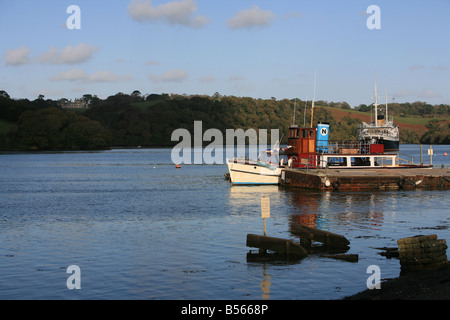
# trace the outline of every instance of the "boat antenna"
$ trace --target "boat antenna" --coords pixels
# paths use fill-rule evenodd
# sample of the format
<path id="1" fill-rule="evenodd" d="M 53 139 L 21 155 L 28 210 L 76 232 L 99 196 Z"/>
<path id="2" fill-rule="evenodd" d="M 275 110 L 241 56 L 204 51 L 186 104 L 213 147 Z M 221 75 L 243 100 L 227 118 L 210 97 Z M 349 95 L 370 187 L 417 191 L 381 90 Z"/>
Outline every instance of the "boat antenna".
<path id="1" fill-rule="evenodd" d="M 305 101 L 304 116 L 304 127 L 306 127 L 306 114 L 307 104 L 308 98 L 307 96 Z"/>
<path id="2" fill-rule="evenodd" d="M 386 90 L 386 95 L 385 99 L 386 99 L 385 116 L 386 117 L 385 121 L 388 121 L 388 106 L 387 97 L 388 99 L 387 92 L 387 87 Z"/>
<path id="3" fill-rule="evenodd" d="M 314 94 L 312 102 L 311 120 L 311 129 L 313 126 L 314 110 L 315 99 L 316 93 L 316 73 L 315 71 L 314 84 Z"/>

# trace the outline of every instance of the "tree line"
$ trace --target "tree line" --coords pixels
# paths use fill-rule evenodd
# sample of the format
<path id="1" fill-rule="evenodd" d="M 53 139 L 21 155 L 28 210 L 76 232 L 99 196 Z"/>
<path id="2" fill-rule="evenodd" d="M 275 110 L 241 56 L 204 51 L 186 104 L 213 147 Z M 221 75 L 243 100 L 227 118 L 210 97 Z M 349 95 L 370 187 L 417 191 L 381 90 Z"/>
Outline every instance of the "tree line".
<path id="1" fill-rule="evenodd" d="M 171 147 L 179 142 L 171 140 L 172 132 L 179 128 L 185 128 L 193 134 L 194 121 L 202 121 L 204 130 L 215 127 L 225 134 L 225 129 L 278 129 L 283 138 L 282 143 L 287 143 L 287 132 L 289 125 L 293 123 L 295 110 L 295 122 L 300 126 L 309 125 L 311 116 L 311 103 L 295 99 L 257 99 L 246 97 L 222 96 L 217 93 L 212 96 L 193 96 L 161 94 L 152 94 L 144 96 L 137 90 L 130 94 L 118 93 L 103 100 L 88 93 L 81 98 L 90 107 L 86 109 L 65 109 L 61 107 L 61 101 L 50 100 L 40 96 L 34 101 L 23 99 L 11 99 L 5 91 L 0 91 L 0 150 L 76 150 L 105 149 L 113 147 Z M 327 109 L 318 105 L 349 109 L 349 104 L 322 101 L 318 101 L 314 110 L 314 126 L 319 121 L 330 123 L 330 140 L 357 140 L 357 125 L 362 121 L 346 116 L 339 121 L 335 120 Z M 428 132 L 422 137 L 416 137 L 425 143 L 450 143 L 448 133 L 448 124 L 433 121 L 428 124 Z M 431 106 L 437 110 L 449 112 L 449 106 L 441 107 Z M 403 143 L 414 143 L 419 141 L 407 141 L 412 136 L 407 134 L 403 139 Z M 415 110 L 428 107 L 413 103 Z M 356 109 L 363 111 L 363 107 L 359 105 Z M 404 113 L 410 107 L 404 105 Z"/>
<path id="2" fill-rule="evenodd" d="M 425 102 L 416 101 L 412 103 L 407 102 L 405 103 L 388 103 L 388 109 L 390 113 L 400 116 L 409 116 L 428 117 L 448 115 L 450 114 L 450 105 L 443 104 L 435 105 L 431 105 Z M 372 107 L 365 104 L 361 104 L 353 109 L 357 111 L 367 112 L 373 109 Z"/>

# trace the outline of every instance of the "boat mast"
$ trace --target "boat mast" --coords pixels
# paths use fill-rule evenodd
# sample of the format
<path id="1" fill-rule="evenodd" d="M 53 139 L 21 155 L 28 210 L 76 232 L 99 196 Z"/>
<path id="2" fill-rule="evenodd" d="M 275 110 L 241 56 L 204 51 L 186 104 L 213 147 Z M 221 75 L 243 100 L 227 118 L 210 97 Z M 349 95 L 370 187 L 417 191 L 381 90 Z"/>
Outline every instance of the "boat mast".
<path id="1" fill-rule="evenodd" d="M 375 103 L 374 105 L 375 109 L 374 107 L 375 116 L 374 123 L 375 121 L 375 126 L 377 126 L 377 109 L 378 105 L 377 100 L 377 93 L 376 76 L 376 72 L 375 74 Z"/>
<path id="2" fill-rule="evenodd" d="M 303 127 L 306 127 L 306 116 L 307 102 L 308 98 L 307 96 L 305 101 L 304 116 L 304 123 Z"/>
<path id="3" fill-rule="evenodd" d="M 388 119 L 389 121 L 388 116 L 388 106 L 387 97 L 388 99 L 387 94 L 387 87 L 386 90 L 386 95 L 385 99 L 386 101 L 385 114 L 386 120 L 385 118 L 385 123 L 387 123 Z"/>
<path id="4" fill-rule="evenodd" d="M 311 129 L 313 126 L 314 111 L 314 107 L 316 92 L 316 73 L 315 71 L 314 86 L 314 94 L 312 102 L 311 120 Z"/>

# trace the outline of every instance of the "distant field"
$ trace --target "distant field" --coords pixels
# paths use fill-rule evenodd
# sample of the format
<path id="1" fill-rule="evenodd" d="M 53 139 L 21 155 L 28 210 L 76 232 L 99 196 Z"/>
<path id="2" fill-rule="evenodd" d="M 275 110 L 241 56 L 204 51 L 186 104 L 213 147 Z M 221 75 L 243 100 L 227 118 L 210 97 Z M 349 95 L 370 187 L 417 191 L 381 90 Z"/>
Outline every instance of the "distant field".
<path id="1" fill-rule="evenodd" d="M 406 117 L 394 116 L 394 123 L 398 124 L 400 129 L 408 129 L 416 132 L 419 136 L 423 134 L 429 130 L 424 126 L 432 120 L 445 120 L 450 123 L 450 117 L 434 118 Z M 365 122 L 370 122 L 371 118 L 369 113 L 352 110 L 347 110 L 338 108 L 330 107 L 325 107 L 333 116 L 335 120 L 340 121 L 344 116 L 348 116 L 352 118 L 359 119 Z"/>
<path id="2" fill-rule="evenodd" d="M 411 117 L 394 116 L 394 121 L 396 121 L 400 123 L 410 124 L 417 125 L 425 125 L 432 120 L 437 120 L 441 121 L 443 120 L 450 121 L 450 117 L 446 117 L 436 118 L 438 117 L 431 118 Z"/>

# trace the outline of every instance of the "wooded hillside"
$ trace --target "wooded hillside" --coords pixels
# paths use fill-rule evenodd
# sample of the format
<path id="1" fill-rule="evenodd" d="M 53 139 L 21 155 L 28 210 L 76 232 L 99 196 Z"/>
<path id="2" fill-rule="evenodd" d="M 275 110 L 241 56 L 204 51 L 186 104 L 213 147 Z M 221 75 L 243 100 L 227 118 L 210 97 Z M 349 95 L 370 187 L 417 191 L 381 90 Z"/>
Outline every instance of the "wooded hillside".
<path id="1" fill-rule="evenodd" d="M 82 99 L 89 109 L 63 109 L 61 101 L 47 100 L 42 96 L 33 101 L 11 99 L 5 91 L 0 91 L 0 150 L 65 150 L 98 149 L 114 147 L 150 147 L 175 145 L 179 141 L 171 141 L 172 131 L 183 127 L 193 133 L 194 121 L 202 121 L 203 130 L 214 128 L 223 132 L 227 129 L 278 129 L 284 137 L 283 142 L 287 142 L 287 129 L 292 122 L 295 108 L 295 121 L 299 126 L 310 125 L 311 113 L 311 102 L 296 100 L 256 99 L 247 97 L 221 96 L 217 93 L 212 96 L 186 96 L 162 94 L 152 94 L 144 97 L 137 90 L 131 94 L 119 93 L 104 100 L 91 95 L 84 95 Z M 417 102 L 412 104 L 389 104 L 390 114 L 396 114 L 395 121 L 400 127 L 401 142 L 405 143 L 450 144 L 449 130 L 450 105 L 431 106 L 425 103 Z M 364 105 L 352 109 L 348 104 L 322 101 L 318 101 L 314 110 L 314 126 L 319 121 L 330 123 L 330 140 L 355 140 L 357 136 L 357 125 L 363 121 L 370 121 L 369 107 Z"/>

